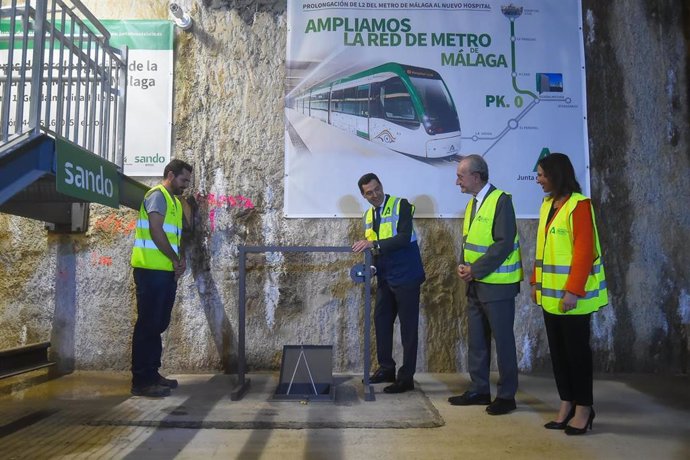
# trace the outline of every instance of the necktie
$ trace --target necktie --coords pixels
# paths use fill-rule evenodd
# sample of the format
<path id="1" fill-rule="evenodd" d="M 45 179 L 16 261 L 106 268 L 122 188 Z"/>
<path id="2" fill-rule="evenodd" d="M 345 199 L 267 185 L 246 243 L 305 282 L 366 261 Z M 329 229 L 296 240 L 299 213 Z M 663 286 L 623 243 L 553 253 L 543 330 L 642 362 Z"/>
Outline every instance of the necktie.
<path id="1" fill-rule="evenodd" d="M 475 217 L 477 210 L 477 202 L 476 198 L 473 198 L 472 208 L 471 213 L 470 220 L 470 224 L 472 223 Z"/>
<path id="2" fill-rule="evenodd" d="M 376 207 L 375 212 L 374 224 L 373 226 L 374 232 L 378 234 L 379 227 L 380 223 L 380 213 L 381 207 L 379 206 L 380 207 Z"/>

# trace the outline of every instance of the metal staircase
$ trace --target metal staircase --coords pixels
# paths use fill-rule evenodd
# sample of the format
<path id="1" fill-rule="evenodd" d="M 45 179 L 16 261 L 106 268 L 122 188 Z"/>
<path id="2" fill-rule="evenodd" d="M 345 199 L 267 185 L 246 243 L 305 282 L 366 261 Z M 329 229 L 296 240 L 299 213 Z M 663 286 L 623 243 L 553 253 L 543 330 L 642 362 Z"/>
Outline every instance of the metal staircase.
<path id="1" fill-rule="evenodd" d="M 51 230 L 59 232 L 85 232 L 88 228 L 89 202 L 100 202 L 116 207 L 121 204 L 137 210 L 147 187 L 123 174 L 126 99 L 127 87 L 127 48 L 117 49 L 109 46 L 110 34 L 79 0 L 29 0 L 22 2 L 0 0 L 0 211 L 46 222 Z M 97 170 L 114 171 L 115 201 L 101 201 L 95 187 L 84 186 L 77 177 L 77 186 L 67 187 L 67 165 L 76 166 L 71 155 L 75 151 Z"/>
<path id="2" fill-rule="evenodd" d="M 127 48 L 117 50 L 109 45 L 110 34 L 79 0 L 28 0 L 21 2 L 0 0 L 0 212 L 44 221 L 53 232 L 87 232 L 90 201 L 117 207 L 121 204 L 137 210 L 148 187 L 123 174 L 126 98 L 127 90 Z M 0 378 L 54 365 L 48 358 L 49 341 L 0 351 Z M 57 282 L 55 296 L 70 301 L 69 287 Z M 58 332 L 57 343 L 62 339 Z"/>

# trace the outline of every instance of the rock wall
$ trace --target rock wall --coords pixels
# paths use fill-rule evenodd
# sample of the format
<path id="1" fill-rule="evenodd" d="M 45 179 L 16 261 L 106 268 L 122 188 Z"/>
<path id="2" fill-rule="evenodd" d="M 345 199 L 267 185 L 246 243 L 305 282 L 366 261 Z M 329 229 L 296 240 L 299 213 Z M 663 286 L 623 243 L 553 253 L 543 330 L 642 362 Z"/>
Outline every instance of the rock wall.
<path id="1" fill-rule="evenodd" d="M 583 0 L 583 10 L 587 71 L 592 187 L 607 270 L 611 304 L 594 316 L 592 341 L 597 370 L 687 372 L 690 313 L 690 250 L 685 238 L 690 234 L 690 214 L 686 210 L 690 149 L 688 142 L 688 11 L 676 2 L 643 0 L 608 3 Z M 164 337 L 164 365 L 168 371 L 235 370 L 237 363 L 238 245 L 347 245 L 361 234 L 359 219 L 285 219 L 283 213 L 283 108 L 286 23 L 285 2 L 256 1 L 186 0 L 178 2 L 194 17 L 194 30 L 176 36 L 173 154 L 195 165 L 190 205 L 194 212 L 194 227 L 185 234 L 189 270 L 181 280 L 171 325 Z M 135 318 L 134 292 L 129 260 L 136 211 L 92 205 L 90 230 L 84 235 L 50 235 L 39 222 L 0 214 L 0 349 L 51 339 L 62 369 L 125 369 L 129 368 L 131 331 Z M 351 282 L 347 272 L 360 259 L 349 254 L 276 254 L 248 256 L 247 297 L 247 356 L 250 369 L 277 369 L 284 343 L 334 344 L 334 366 L 339 372 L 362 369 L 362 287 Z M 428 371 L 465 371 L 467 346 L 464 287 L 453 273 L 460 247 L 461 221 L 456 219 L 419 219 L 417 223 L 428 280 L 423 286 L 418 369 Z M 526 282 L 517 300 L 516 337 L 521 371 L 546 369 L 550 366 L 540 310 L 529 301 L 529 287 Z M 84 2 L 98 18 L 133 19 L 168 19 L 168 0 L 129 1 L 89 0 Z M 532 265 L 537 221 L 521 220 L 518 224 L 525 260 Z M 242 196 L 242 202 L 224 198 Z"/>
<path id="2" fill-rule="evenodd" d="M 598 209 L 612 303 L 615 316 L 611 318 L 609 368 L 615 370 L 688 370 L 688 333 L 690 321 L 690 270 L 687 260 L 690 251 L 686 240 L 690 226 L 690 216 L 684 204 L 690 182 L 690 151 L 688 143 L 688 31 L 690 24 L 687 5 L 683 8 L 676 2 L 650 0 L 609 4 L 590 1 L 584 3 L 585 35 L 593 199 Z"/>

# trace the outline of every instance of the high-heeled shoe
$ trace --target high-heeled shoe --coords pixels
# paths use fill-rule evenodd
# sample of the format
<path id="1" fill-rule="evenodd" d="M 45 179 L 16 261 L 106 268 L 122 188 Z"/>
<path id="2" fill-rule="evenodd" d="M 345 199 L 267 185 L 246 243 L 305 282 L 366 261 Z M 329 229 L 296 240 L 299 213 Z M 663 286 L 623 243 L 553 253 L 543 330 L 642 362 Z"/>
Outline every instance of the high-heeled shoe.
<path id="1" fill-rule="evenodd" d="M 575 413 L 575 405 L 573 405 L 563 421 L 559 422 L 555 421 L 551 421 L 545 424 L 543 428 L 554 430 L 562 430 L 566 428 L 569 421 L 574 417 Z"/>
<path id="2" fill-rule="evenodd" d="M 583 428 L 579 428 L 567 425 L 565 429 L 565 434 L 570 435 L 580 435 L 585 434 L 588 429 L 591 430 L 593 425 L 593 421 L 595 417 L 595 413 L 592 406 L 589 415 L 587 422 Z"/>

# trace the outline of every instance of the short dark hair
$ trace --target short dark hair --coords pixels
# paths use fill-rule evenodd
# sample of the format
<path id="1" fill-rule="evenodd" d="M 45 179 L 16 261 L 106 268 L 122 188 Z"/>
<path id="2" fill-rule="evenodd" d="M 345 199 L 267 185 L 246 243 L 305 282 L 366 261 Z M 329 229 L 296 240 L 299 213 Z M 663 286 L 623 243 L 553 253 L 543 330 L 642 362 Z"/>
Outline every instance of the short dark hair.
<path id="1" fill-rule="evenodd" d="M 184 169 L 192 173 L 193 169 L 191 165 L 188 163 L 178 159 L 174 159 L 168 163 L 165 167 L 163 175 L 163 178 L 167 178 L 168 172 L 173 172 L 175 177 L 179 176 Z"/>
<path id="2" fill-rule="evenodd" d="M 541 167 L 544 174 L 551 184 L 553 188 L 552 196 L 557 197 L 562 197 L 574 193 L 581 193 L 581 188 L 576 178 L 573 166 L 568 156 L 562 153 L 552 153 L 538 160 L 537 165 Z"/>
<path id="3" fill-rule="evenodd" d="M 358 181 L 358 186 L 360 191 L 363 195 L 363 185 L 370 183 L 372 180 L 376 180 L 380 185 L 382 183 L 381 182 L 375 173 L 367 173 L 362 176 Z"/>

